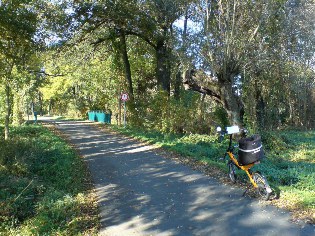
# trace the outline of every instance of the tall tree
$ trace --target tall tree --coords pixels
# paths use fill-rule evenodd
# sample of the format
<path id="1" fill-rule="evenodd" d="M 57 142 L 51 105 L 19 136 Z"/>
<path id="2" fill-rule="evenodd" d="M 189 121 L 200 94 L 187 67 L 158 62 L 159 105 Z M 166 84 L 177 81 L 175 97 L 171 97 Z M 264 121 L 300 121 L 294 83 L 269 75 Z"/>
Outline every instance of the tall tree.
<path id="1" fill-rule="evenodd" d="M 1 1 L 0 4 L 0 60 L 0 78 L 5 86 L 6 106 L 5 129 L 5 139 L 9 139 L 9 126 L 12 108 L 11 97 L 11 88 L 15 81 L 14 76 L 12 72 L 14 68 L 18 69 L 25 66 L 27 62 L 28 56 L 32 54 L 34 44 L 37 22 L 37 16 L 34 8 L 30 5 L 33 1 L 18 0 L 16 1 Z"/>
<path id="2" fill-rule="evenodd" d="M 227 112 L 231 124 L 242 125 L 242 116 L 244 105 L 240 97 L 240 92 L 239 88 L 241 75 L 243 69 L 249 61 L 247 54 L 257 47 L 257 43 L 262 42 L 258 33 L 263 25 L 268 23 L 270 17 L 268 10 L 277 6 L 267 3 L 254 1 L 226 0 L 220 1 L 210 0 L 200 1 L 200 8 L 203 10 L 199 12 L 200 22 L 204 22 L 200 33 L 200 37 L 204 38 L 202 46 L 201 53 L 204 59 L 204 70 L 209 72 L 205 76 L 192 78 L 187 76 L 185 83 L 187 87 L 207 94 L 213 97 L 220 102 Z M 279 1 L 278 8 L 282 6 L 281 1 Z"/>
<path id="3" fill-rule="evenodd" d="M 311 113 L 309 108 L 313 107 L 314 101 L 311 95 L 314 88 L 311 82 L 314 72 L 312 68 L 312 63 L 314 63 L 314 31 L 314 4 L 310 1 L 302 1 L 290 0 L 279 6 L 280 2 L 274 1 L 273 4 L 276 7 L 270 7 L 268 13 L 270 16 L 268 22 L 262 26 L 258 33 L 260 36 L 256 39 L 261 39 L 252 50 L 247 53 L 250 63 L 247 64 L 245 71 L 246 77 L 243 88 L 246 94 L 243 99 L 246 104 L 246 109 L 248 113 L 247 117 L 251 119 L 252 124 L 257 123 L 259 128 L 270 129 L 284 125 L 299 125 L 304 126 L 310 123 L 306 120 L 312 120 L 307 114 Z"/>
<path id="4" fill-rule="evenodd" d="M 122 51 L 123 60 L 125 64 L 126 78 L 129 84 L 129 89 L 131 92 L 130 84 L 132 84 L 130 77 L 130 70 L 128 70 L 128 56 L 124 50 L 126 41 L 124 36 L 133 35 L 139 37 L 150 45 L 155 50 L 156 62 L 156 75 L 158 87 L 170 93 L 172 41 L 172 31 L 173 23 L 182 15 L 186 5 L 190 1 L 172 1 L 168 0 L 140 1 L 135 0 L 131 1 L 121 0 L 116 2 L 109 1 L 105 1 L 98 3 L 88 3 L 85 1 L 76 1 L 76 8 L 78 14 L 86 26 L 85 31 L 89 32 L 93 30 L 97 30 L 103 32 L 104 27 L 113 29 L 117 33 L 116 38 L 120 37 L 122 45 Z M 109 35 L 100 35 L 98 42 L 102 42 L 109 39 Z"/>

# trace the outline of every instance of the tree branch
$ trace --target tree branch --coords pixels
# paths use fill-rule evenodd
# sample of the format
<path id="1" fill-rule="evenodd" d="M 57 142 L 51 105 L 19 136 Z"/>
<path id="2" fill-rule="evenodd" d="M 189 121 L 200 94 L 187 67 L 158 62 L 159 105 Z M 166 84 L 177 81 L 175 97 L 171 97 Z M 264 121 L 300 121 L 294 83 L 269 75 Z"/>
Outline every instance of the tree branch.
<path id="1" fill-rule="evenodd" d="M 34 73 L 43 75 L 51 77 L 62 77 L 67 75 L 69 74 L 51 74 L 44 72 L 46 71 L 41 71 L 29 70 L 30 73 Z"/>
<path id="2" fill-rule="evenodd" d="M 139 33 L 131 31 L 125 31 L 126 35 L 134 35 L 142 39 L 155 49 L 157 49 L 157 45 L 155 45 L 152 41 L 151 43 L 150 39 Z"/>
<path id="3" fill-rule="evenodd" d="M 185 90 L 190 90 L 195 91 L 200 93 L 205 94 L 213 98 L 216 102 L 221 103 L 222 103 L 222 98 L 217 92 L 212 89 L 208 87 L 203 86 L 199 84 L 193 79 L 194 71 L 188 71 L 186 74 L 185 78 L 183 79 L 183 83 Z"/>
<path id="4" fill-rule="evenodd" d="M 112 39 L 112 37 L 110 36 L 107 37 L 99 38 L 95 41 L 90 43 L 92 45 L 97 46 L 97 45 L 102 43 L 108 40 Z M 118 34 L 117 37 L 118 39 Z"/>

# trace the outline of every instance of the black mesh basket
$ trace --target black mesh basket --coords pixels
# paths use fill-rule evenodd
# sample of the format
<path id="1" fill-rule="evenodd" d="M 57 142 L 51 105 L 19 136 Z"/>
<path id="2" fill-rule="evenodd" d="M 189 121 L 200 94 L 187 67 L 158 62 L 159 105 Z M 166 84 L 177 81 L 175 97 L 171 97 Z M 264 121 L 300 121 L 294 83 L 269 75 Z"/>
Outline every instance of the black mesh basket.
<path id="1" fill-rule="evenodd" d="M 247 165 L 258 161 L 263 158 L 263 151 L 262 147 L 261 138 L 259 135 L 254 135 L 249 137 L 240 139 L 239 142 L 238 160 L 240 165 Z"/>

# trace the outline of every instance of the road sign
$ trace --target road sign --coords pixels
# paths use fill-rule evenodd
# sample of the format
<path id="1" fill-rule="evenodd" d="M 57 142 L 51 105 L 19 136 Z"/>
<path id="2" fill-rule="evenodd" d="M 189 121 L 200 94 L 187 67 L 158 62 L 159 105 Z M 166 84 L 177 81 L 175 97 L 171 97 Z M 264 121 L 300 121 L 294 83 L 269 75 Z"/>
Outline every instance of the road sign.
<path id="1" fill-rule="evenodd" d="M 121 95 L 121 99 L 122 101 L 126 101 L 129 100 L 129 96 L 128 93 L 122 93 Z"/>
<path id="2" fill-rule="evenodd" d="M 121 100 L 123 101 L 124 105 L 124 126 L 126 129 L 126 101 L 130 100 L 129 99 L 129 97 L 128 93 L 122 93 L 121 96 Z"/>

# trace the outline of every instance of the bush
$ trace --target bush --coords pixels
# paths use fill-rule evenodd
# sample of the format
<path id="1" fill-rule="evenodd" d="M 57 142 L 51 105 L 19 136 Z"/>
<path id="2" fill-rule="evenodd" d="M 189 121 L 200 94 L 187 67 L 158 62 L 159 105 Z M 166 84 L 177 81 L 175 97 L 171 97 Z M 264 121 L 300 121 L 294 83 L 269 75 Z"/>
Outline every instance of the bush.
<path id="1" fill-rule="evenodd" d="M 182 91 L 180 100 L 177 100 L 173 97 L 168 96 L 166 92 L 161 91 L 154 95 L 147 94 L 146 98 L 136 102 L 136 108 L 132 114 L 129 114 L 129 121 L 132 126 L 144 129 L 151 129 L 156 130 L 165 134 L 170 133 L 183 134 L 192 133 L 209 134 L 212 126 L 214 114 L 211 113 L 207 107 L 206 103 L 202 102 L 199 94 L 189 91 Z"/>

